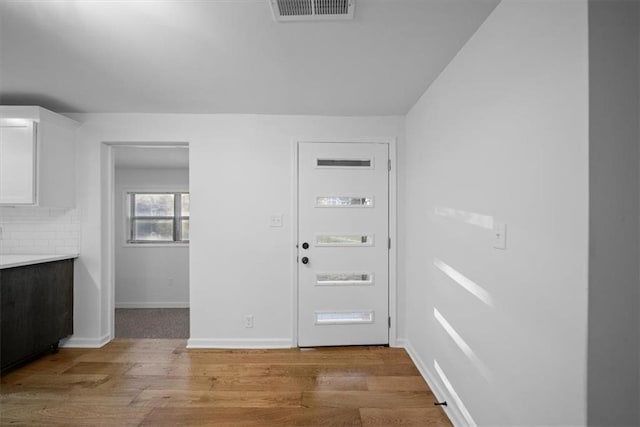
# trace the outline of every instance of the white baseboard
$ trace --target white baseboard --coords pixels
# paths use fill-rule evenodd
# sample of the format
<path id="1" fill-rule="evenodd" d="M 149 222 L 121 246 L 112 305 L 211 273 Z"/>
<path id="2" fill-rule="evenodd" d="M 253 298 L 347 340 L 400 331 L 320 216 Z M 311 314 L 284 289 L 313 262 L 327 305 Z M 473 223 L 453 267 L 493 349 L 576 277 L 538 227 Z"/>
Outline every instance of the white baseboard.
<path id="1" fill-rule="evenodd" d="M 447 397 L 448 393 L 441 387 L 440 382 L 436 380 L 436 377 L 431 369 L 422 360 L 409 341 L 405 339 L 398 340 L 398 345 L 401 341 L 405 349 L 416 366 L 429 387 L 438 401 L 447 401 L 447 406 L 442 408 L 454 426 L 458 427 L 467 426 L 468 424 L 460 410 L 453 399 Z"/>
<path id="2" fill-rule="evenodd" d="M 60 341 L 60 347 L 69 348 L 98 348 L 102 347 L 112 340 L 109 334 L 107 334 L 102 337 L 98 338 L 94 338 L 78 337 L 73 336 L 64 339 Z"/>
<path id="3" fill-rule="evenodd" d="M 115 308 L 177 308 L 189 308 L 189 302 L 115 302 Z"/>
<path id="4" fill-rule="evenodd" d="M 187 343 L 187 348 L 195 349 L 199 348 L 228 349 L 265 349 L 288 348 L 295 347 L 291 339 L 212 339 L 190 338 Z"/>

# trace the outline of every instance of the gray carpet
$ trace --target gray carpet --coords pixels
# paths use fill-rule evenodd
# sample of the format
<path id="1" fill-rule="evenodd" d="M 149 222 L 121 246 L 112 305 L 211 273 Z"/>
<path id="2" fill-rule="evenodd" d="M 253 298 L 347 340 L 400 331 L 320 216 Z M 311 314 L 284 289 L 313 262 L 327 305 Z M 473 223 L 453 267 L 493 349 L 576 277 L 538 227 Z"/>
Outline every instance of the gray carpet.
<path id="1" fill-rule="evenodd" d="M 160 308 L 156 309 L 115 309 L 115 338 L 189 338 L 189 308 Z"/>

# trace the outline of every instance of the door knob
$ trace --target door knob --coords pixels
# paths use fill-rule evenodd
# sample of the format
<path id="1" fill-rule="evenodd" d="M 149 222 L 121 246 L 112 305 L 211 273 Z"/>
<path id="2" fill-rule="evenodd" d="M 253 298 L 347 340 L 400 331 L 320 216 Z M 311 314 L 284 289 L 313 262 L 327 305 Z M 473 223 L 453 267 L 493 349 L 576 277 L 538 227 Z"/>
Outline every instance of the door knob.
<path id="1" fill-rule="evenodd" d="M 309 258 L 307 257 L 302 257 L 301 262 L 304 264 L 308 264 L 309 262 Z"/>
<path id="2" fill-rule="evenodd" d="M 307 249 L 309 248 L 309 244 L 306 242 L 305 241 L 302 245 L 302 248 L 306 250 Z"/>

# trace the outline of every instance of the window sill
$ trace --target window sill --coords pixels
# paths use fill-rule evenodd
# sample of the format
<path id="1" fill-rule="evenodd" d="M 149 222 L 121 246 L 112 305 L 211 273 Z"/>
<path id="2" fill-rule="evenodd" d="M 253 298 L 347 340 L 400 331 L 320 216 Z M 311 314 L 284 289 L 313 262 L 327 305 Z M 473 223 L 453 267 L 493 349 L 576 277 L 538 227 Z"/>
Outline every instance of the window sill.
<path id="1" fill-rule="evenodd" d="M 190 243 L 124 243 L 122 246 L 126 248 L 188 248 Z"/>

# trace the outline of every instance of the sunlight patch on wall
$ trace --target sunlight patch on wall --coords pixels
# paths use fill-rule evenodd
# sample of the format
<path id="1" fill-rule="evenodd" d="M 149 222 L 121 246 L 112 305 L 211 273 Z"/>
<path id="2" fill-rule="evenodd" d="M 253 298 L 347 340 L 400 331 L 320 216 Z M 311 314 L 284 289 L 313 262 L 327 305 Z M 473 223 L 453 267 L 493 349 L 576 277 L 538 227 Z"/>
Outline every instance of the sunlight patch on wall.
<path id="1" fill-rule="evenodd" d="M 494 218 L 491 216 L 450 208 L 442 207 L 435 207 L 435 214 L 444 217 L 453 219 L 487 229 L 492 230 L 494 226 Z"/>
<path id="2" fill-rule="evenodd" d="M 494 306 L 492 297 L 487 291 L 452 267 L 441 260 L 435 257 L 433 264 L 437 268 L 473 295 L 492 308 Z"/>
<path id="3" fill-rule="evenodd" d="M 489 370 L 483 362 L 478 357 L 468 344 L 442 315 L 437 308 L 434 308 L 434 317 L 440 324 L 447 333 L 467 357 L 476 367 L 480 373 L 487 381 L 491 381 L 491 375 Z"/>

